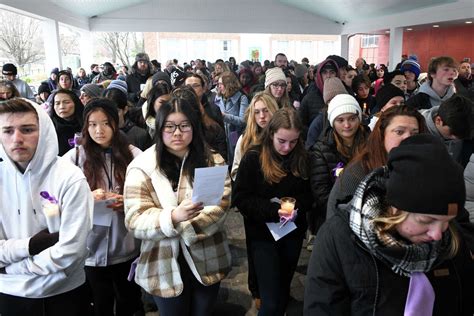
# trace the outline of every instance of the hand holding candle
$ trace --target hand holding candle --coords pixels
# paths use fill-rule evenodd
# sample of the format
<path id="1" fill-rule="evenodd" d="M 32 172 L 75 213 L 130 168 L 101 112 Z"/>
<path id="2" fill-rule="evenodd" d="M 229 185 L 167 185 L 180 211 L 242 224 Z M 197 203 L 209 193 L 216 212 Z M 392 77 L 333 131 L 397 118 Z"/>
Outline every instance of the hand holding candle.
<path id="1" fill-rule="evenodd" d="M 45 191 L 40 192 L 40 194 L 46 201 L 44 201 L 42 209 L 45 217 L 48 230 L 51 233 L 59 232 L 60 226 L 60 212 L 58 202 L 56 198 Z"/>
<path id="2" fill-rule="evenodd" d="M 291 197 L 284 197 L 280 199 L 281 203 L 281 206 L 279 212 L 280 216 L 288 216 L 292 214 L 295 207 L 296 199 Z"/>

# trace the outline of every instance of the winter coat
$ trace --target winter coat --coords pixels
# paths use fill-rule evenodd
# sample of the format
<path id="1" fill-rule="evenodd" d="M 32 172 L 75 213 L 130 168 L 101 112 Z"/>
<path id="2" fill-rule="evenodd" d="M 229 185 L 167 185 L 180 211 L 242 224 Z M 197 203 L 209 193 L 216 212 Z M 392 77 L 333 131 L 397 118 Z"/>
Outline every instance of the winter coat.
<path id="1" fill-rule="evenodd" d="M 314 82 L 309 85 L 308 91 L 306 95 L 303 99 L 299 108 L 298 111 L 299 116 L 304 126 L 308 127 L 314 119 L 321 111 L 325 106 L 323 97 L 322 92 L 319 91 Z"/>
<path id="2" fill-rule="evenodd" d="M 401 276 L 393 272 L 390 267 L 376 258 L 354 234 L 350 228 L 348 222 L 349 213 L 344 210 L 340 210 L 337 215 L 328 220 L 321 228 L 313 246 L 313 251 L 308 265 L 304 301 L 304 315 L 310 316 L 315 315 L 373 315 L 396 316 L 403 315 L 408 292 L 410 278 Z M 465 316 L 471 316 L 474 311 L 472 296 L 474 289 L 474 264 L 463 242 L 456 257 L 445 261 L 426 274 L 435 291 L 434 316 L 448 315 Z"/>
<path id="3" fill-rule="evenodd" d="M 68 152 L 75 145 L 70 141 L 74 139 L 75 133 L 81 133 L 83 125 L 83 113 L 84 107 L 80 104 L 76 104 L 72 120 L 66 120 L 62 118 L 57 115 L 55 109 L 52 109 L 51 114 L 51 120 L 52 120 L 56 131 L 59 147 L 59 155 L 61 156 Z"/>
<path id="4" fill-rule="evenodd" d="M 233 161 L 233 156 L 235 149 L 236 144 L 239 137 L 242 133 L 245 128 L 245 123 L 244 118 L 245 112 L 249 105 L 248 99 L 242 92 L 238 91 L 232 96 L 226 100 L 220 96 L 216 96 L 215 103 L 220 109 L 223 114 L 223 118 L 225 127 L 225 131 L 227 140 L 227 161 Z"/>
<path id="5" fill-rule="evenodd" d="M 316 230 L 323 223 L 326 218 L 327 201 L 331 190 L 336 180 L 335 169 L 340 162 L 344 167 L 348 162 L 348 158 L 344 156 L 337 151 L 335 137 L 332 128 L 327 128 L 324 135 L 311 149 L 309 154 L 310 168 L 310 178 L 311 190 L 314 200 L 314 207 L 316 211 L 317 224 Z"/>
<path id="6" fill-rule="evenodd" d="M 138 101 L 140 98 L 140 92 L 144 89 L 140 86 L 146 84 L 148 78 L 152 76 L 152 72 L 148 72 L 145 74 L 141 74 L 137 71 L 132 71 L 134 72 L 126 77 L 126 81 L 128 89 L 128 100 L 134 104 L 135 105 Z"/>
<path id="7" fill-rule="evenodd" d="M 183 283 L 180 273 L 178 258 L 181 252 L 195 277 L 202 285 L 212 285 L 222 280 L 231 269 L 231 256 L 224 227 L 224 222 L 229 209 L 230 187 L 230 177 L 226 178 L 223 196 L 220 205 L 205 206 L 199 215 L 189 220 L 173 224 L 171 217 L 172 211 L 185 199 L 191 199 L 193 190 L 188 176 L 180 175 L 177 192 L 174 192 L 170 181 L 157 167 L 155 146 L 152 146 L 132 161 L 127 170 L 124 193 L 125 211 L 125 225 L 133 234 L 135 238 L 142 240 L 140 255 L 135 275 L 135 282 L 147 292 L 155 296 L 165 297 L 176 297 L 183 293 Z M 213 156 L 214 165 L 224 165 L 224 159 L 217 154 Z"/>
<path id="8" fill-rule="evenodd" d="M 3 160 L 0 164 L 0 225 L 0 266 L 5 268 L 7 274 L 0 274 L 0 293 L 27 298 L 41 298 L 58 295 L 72 290 L 85 283 L 84 261 L 87 256 L 86 239 L 92 227 L 93 198 L 86 180 L 81 170 L 69 162 L 58 157 L 58 145 L 54 127 L 50 119 L 40 106 L 32 103 L 38 115 L 39 121 L 39 137 L 37 149 L 23 174 L 6 154 L 4 148 L 0 144 L 0 156 Z M 59 242 L 35 255 L 29 254 L 29 243 L 32 236 L 43 230 L 48 228 L 43 210 L 46 200 L 40 196 L 40 191 L 45 191 L 56 199 L 60 214 Z"/>
<path id="9" fill-rule="evenodd" d="M 131 144 L 143 151 L 149 148 L 152 144 L 152 140 L 150 136 L 146 130 L 137 126 L 126 116 L 125 119 L 124 126 L 120 128 L 125 135 L 130 144 Z"/>
<path id="10" fill-rule="evenodd" d="M 360 182 L 367 174 L 360 162 L 351 163 L 346 167 L 344 169 L 335 182 L 328 197 L 327 206 L 326 219 L 328 219 L 335 215 L 337 208 L 338 204 L 343 203 L 347 203 L 353 196 Z"/>
<path id="11" fill-rule="evenodd" d="M 279 222 L 278 210 L 280 209 L 280 204 L 271 201 L 272 198 L 293 197 L 296 199 L 296 204 L 295 209 L 298 209 L 298 215 L 295 222 L 297 229 L 282 238 L 303 238 L 307 226 L 305 217 L 307 212 L 311 210 L 312 199 L 309 190 L 309 180 L 300 177 L 296 177 L 290 172 L 277 183 L 271 184 L 267 183 L 264 179 L 259 158 L 261 151 L 257 148 L 247 150 L 240 162 L 232 194 L 232 202 L 239 210 L 243 216 L 246 233 L 246 238 L 253 240 L 261 240 L 275 242 L 265 223 L 268 222 Z M 284 165 L 288 165 L 291 155 L 280 162 Z"/>
<path id="12" fill-rule="evenodd" d="M 89 255 L 86 261 L 86 266 L 99 267 L 103 267 L 126 262 L 138 256 L 139 248 L 139 241 L 133 238 L 132 234 L 127 231 L 124 224 L 124 213 L 110 209 L 111 218 L 110 226 L 104 226 L 104 223 L 97 224 L 93 220 L 93 229 L 88 237 L 87 244 L 89 251 Z M 83 170 L 86 157 L 83 145 L 72 149 L 62 157 L 75 164 Z M 114 174 L 114 166 L 111 160 L 111 153 L 104 153 L 105 159 L 105 164 L 110 175 Z M 130 145 L 130 149 L 134 157 L 138 156 L 142 152 L 137 148 Z M 111 188 L 103 187 L 104 191 L 110 191 L 118 185 L 123 186 L 123 184 L 116 184 L 114 178 L 112 178 Z M 108 183 L 108 179 L 103 169 L 96 172 L 101 172 L 104 183 Z"/>

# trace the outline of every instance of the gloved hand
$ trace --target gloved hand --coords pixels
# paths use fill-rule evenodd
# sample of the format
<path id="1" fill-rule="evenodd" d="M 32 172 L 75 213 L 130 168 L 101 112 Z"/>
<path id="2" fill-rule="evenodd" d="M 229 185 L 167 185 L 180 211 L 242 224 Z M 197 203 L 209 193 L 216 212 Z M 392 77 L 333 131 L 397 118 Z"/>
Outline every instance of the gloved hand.
<path id="1" fill-rule="evenodd" d="M 54 245 L 59 239 L 59 232 L 53 233 L 49 233 L 48 229 L 44 229 L 36 234 L 30 238 L 29 245 L 29 252 L 31 256 L 35 255 L 48 248 Z"/>

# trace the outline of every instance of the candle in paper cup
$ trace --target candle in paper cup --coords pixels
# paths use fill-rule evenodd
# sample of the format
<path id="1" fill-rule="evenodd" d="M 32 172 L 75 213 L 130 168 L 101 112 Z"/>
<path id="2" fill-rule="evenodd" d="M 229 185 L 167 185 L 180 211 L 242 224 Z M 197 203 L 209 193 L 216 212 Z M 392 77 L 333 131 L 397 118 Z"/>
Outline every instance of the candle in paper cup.
<path id="1" fill-rule="evenodd" d="M 280 199 L 281 201 L 281 211 L 282 209 L 285 213 L 290 214 L 293 212 L 295 205 L 296 200 L 294 198 L 288 197 L 284 197 Z"/>
<path id="2" fill-rule="evenodd" d="M 50 233 L 58 232 L 60 227 L 60 215 L 59 208 L 58 204 L 53 203 L 49 202 L 45 202 L 43 206 L 43 213 L 44 213 L 48 229 Z"/>

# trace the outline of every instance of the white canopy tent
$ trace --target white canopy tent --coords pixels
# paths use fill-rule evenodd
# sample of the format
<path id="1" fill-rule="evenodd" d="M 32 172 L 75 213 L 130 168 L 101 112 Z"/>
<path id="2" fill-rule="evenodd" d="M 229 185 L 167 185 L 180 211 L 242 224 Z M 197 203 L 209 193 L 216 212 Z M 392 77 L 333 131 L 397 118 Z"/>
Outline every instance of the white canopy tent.
<path id="1" fill-rule="evenodd" d="M 389 64 L 396 65 L 402 52 L 403 28 L 423 25 L 463 23 L 467 20 L 474 18 L 474 1 L 470 0 L 299 0 L 243 0 L 239 1 L 225 0 L 177 0 L 171 1 L 153 0 L 3 0 L 0 8 L 20 11 L 44 20 L 46 51 L 46 63 L 52 65 L 61 65 L 59 45 L 58 23 L 68 24 L 81 30 L 81 57 L 88 61 L 92 59 L 90 46 L 90 32 L 183 32 L 301 34 L 325 34 L 341 36 L 341 55 L 347 57 L 349 37 L 353 34 L 368 33 L 372 34 L 390 32 L 390 49 Z"/>

